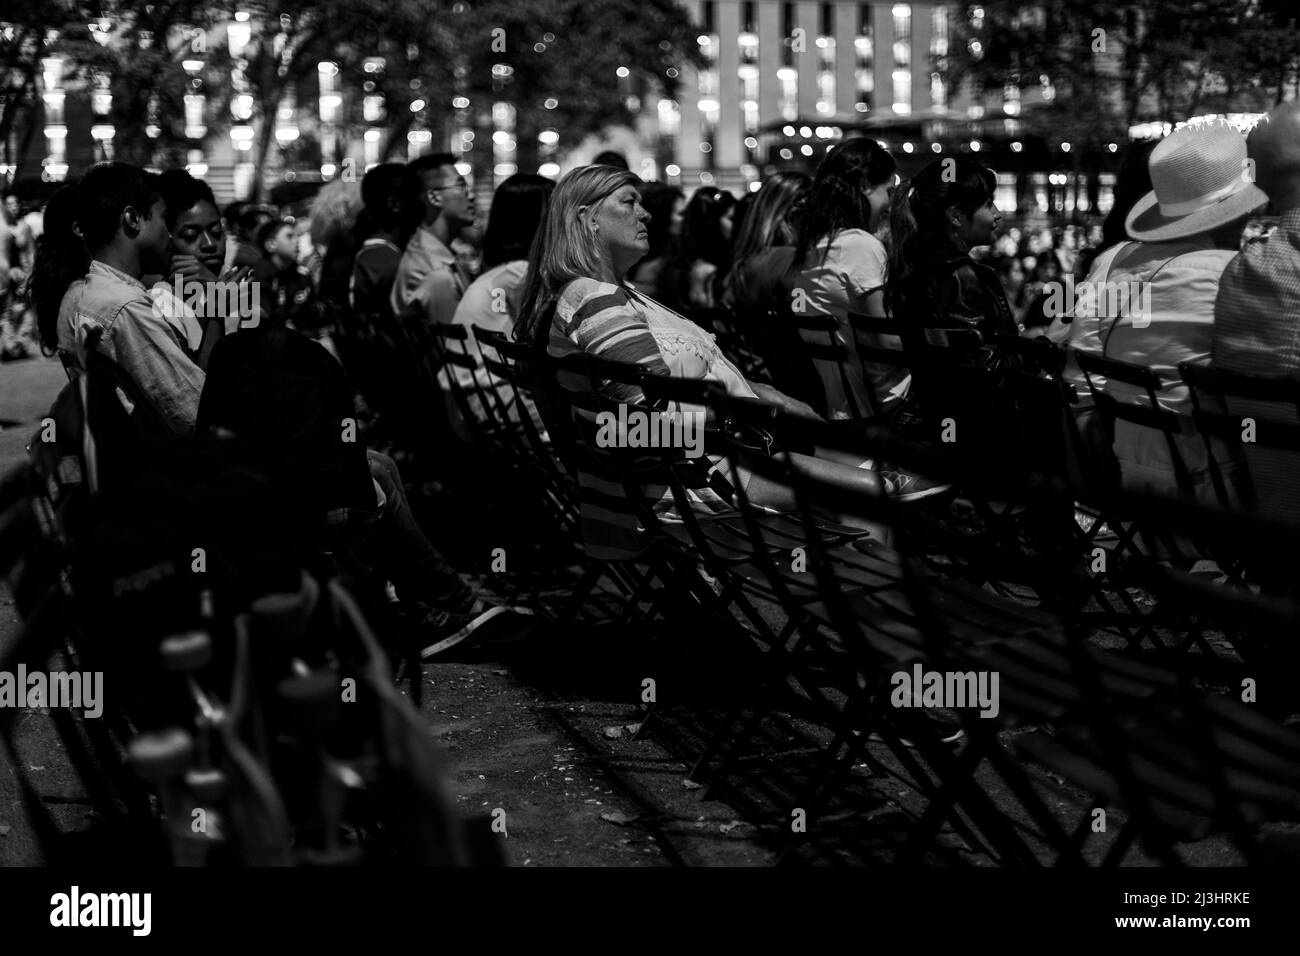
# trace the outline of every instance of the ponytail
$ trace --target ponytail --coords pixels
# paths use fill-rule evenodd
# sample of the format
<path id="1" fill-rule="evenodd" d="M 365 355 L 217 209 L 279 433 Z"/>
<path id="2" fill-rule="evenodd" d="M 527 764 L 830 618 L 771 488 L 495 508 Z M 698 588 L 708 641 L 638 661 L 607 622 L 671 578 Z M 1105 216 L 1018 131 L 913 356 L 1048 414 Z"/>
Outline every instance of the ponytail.
<path id="1" fill-rule="evenodd" d="M 44 210 L 44 230 L 37 242 L 32 273 L 27 283 L 27 293 L 36 312 L 39 335 L 43 353 L 52 356 L 58 349 L 58 319 L 63 298 L 72 282 L 85 277 L 90 265 L 90 257 L 75 221 L 77 210 L 77 186 L 69 185 L 61 188 L 51 197 Z"/>
<path id="2" fill-rule="evenodd" d="M 911 179 L 902 182 L 896 187 L 891 199 L 889 259 L 885 301 L 886 313 L 891 316 L 904 312 L 901 290 L 909 284 L 917 267 L 919 226 L 911 204 L 916 193 Z"/>

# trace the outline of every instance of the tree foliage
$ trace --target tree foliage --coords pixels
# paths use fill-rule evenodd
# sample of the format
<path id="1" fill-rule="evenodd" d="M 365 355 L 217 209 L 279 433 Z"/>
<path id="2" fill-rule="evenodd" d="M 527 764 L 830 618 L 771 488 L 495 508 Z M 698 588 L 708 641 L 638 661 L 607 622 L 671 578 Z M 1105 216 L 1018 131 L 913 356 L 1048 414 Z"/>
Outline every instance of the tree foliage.
<path id="1" fill-rule="evenodd" d="M 318 62 L 338 63 L 345 97 L 338 127 L 355 135 L 367 124 L 385 131 L 381 154 L 403 156 L 408 129 L 419 123 L 444 143 L 459 95 L 472 104 L 461 117 L 473 128 L 491 131 L 493 103 L 505 101 L 515 106 L 519 169 L 536 168 L 536 134 L 548 127 L 557 130 L 561 150 L 614 123 L 632 123 L 642 104 L 659 95 L 674 96 L 682 67 L 701 64 L 692 22 L 676 0 L 473 0 L 97 0 L 5 0 L 0 29 L 0 136 L 36 104 L 40 63 L 54 41 L 81 75 L 103 72 L 112 77 L 115 147 L 118 157 L 141 164 L 159 159 L 179 161 L 186 146 L 184 96 L 194 91 L 206 94 L 208 137 L 226 135 L 232 123 L 230 107 L 236 95 L 251 95 L 253 108 L 247 122 L 257 130 L 250 156 L 259 190 L 275 139 L 277 113 L 291 91 L 313 96 Z M 219 25 L 233 21 L 236 10 L 249 14 L 249 43 L 234 57 Z M 381 121 L 361 121 L 365 93 L 383 94 L 387 113 Z M 96 44 L 86 26 L 93 21 L 111 23 L 111 43 Z M 196 76 L 184 71 L 181 61 L 198 57 L 205 63 Z M 298 148 L 304 148 L 318 132 L 307 118 Z M 365 73 L 362 65 L 371 57 L 383 57 L 383 70 Z M 486 157 L 491 147 L 484 136 L 475 153 Z"/>
<path id="2" fill-rule="evenodd" d="M 1006 0 L 988 0 L 977 5 L 983 18 L 972 18 L 975 5 L 966 6 L 953 32 L 951 53 L 942 68 L 951 84 L 972 81 L 994 91 L 1010 84 L 1030 91 L 1047 76 L 1055 94 L 1050 104 L 1025 119 L 1032 127 L 1095 142 L 1125 138 L 1129 126 L 1144 120 L 1178 121 L 1202 112 L 1264 109 L 1279 100 L 1300 52 L 1300 33 L 1282 12 L 1253 0 L 1152 0 L 1140 3 L 1105 0 L 1046 0 L 1031 7 Z"/>
<path id="3" fill-rule="evenodd" d="M 674 0 L 605 0 L 599 4 L 578 0 L 537 0 L 525 4 L 510 0 L 483 0 L 452 4 L 453 26 L 461 41 L 456 64 L 465 93 L 482 120 L 494 101 L 509 101 L 515 106 L 520 169 L 536 167 L 530 150 L 540 129 L 555 128 L 561 149 L 576 145 L 583 137 L 616 123 L 631 124 L 648 96 L 674 96 L 682 67 L 703 64 L 695 39 L 697 31 L 682 7 Z M 627 78 L 618 77 L 618 68 L 626 68 Z"/>

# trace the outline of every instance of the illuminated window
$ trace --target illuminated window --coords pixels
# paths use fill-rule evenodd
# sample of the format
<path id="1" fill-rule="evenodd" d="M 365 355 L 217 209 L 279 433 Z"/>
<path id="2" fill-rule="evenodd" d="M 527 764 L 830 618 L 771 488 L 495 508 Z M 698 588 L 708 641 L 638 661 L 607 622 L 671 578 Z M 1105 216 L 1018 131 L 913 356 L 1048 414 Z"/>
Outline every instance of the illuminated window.
<path id="1" fill-rule="evenodd" d="M 817 110 L 820 114 L 829 115 L 834 113 L 836 96 L 835 61 L 836 45 L 833 35 L 834 29 L 833 6 L 829 3 L 822 3 L 820 7 L 820 28 L 816 44 L 818 49 L 819 69 L 817 80 L 818 95 Z"/>
<path id="2" fill-rule="evenodd" d="M 930 48 L 933 70 L 930 75 L 930 98 L 933 106 L 940 109 L 947 108 L 948 91 L 941 72 L 946 65 L 949 48 L 949 16 L 947 7 L 936 6 L 932 11 L 932 30 Z"/>
<path id="3" fill-rule="evenodd" d="M 43 100 L 45 108 L 45 122 L 52 127 L 64 124 L 65 93 L 63 89 L 63 80 L 64 60 L 60 57 L 50 57 L 42 60 L 43 82 Z"/>
<path id="4" fill-rule="evenodd" d="M 206 127 L 204 123 L 204 114 L 206 98 L 200 94 L 190 94 L 184 96 L 185 126 L 185 137 L 192 139 L 201 139 L 206 133 Z"/>
<path id="5" fill-rule="evenodd" d="M 111 77 L 107 72 L 95 71 L 94 76 L 94 91 L 92 95 L 92 105 L 94 114 L 98 117 L 105 117 L 110 114 L 112 106 Z"/>
<path id="6" fill-rule="evenodd" d="M 1020 112 L 1020 106 L 1021 96 L 1019 87 L 1016 82 L 1009 82 L 1004 86 L 1003 105 L 1003 110 L 1006 115 L 1011 116 L 1017 116 Z"/>
<path id="7" fill-rule="evenodd" d="M 895 113 L 904 114 L 910 113 L 912 96 L 911 85 L 911 75 L 910 70 L 900 69 L 894 71 L 892 76 L 894 91 L 894 98 L 893 109 Z"/>
<path id="8" fill-rule="evenodd" d="M 967 116 L 972 119 L 978 119 L 984 115 L 984 87 L 982 79 L 977 76 L 971 76 L 968 82 L 970 104 L 967 108 Z"/>
<path id="9" fill-rule="evenodd" d="M 660 137 L 675 137 L 680 134 L 681 122 L 681 113 L 676 101 L 668 99 L 661 99 L 658 104 L 659 126 Z"/>
<path id="10" fill-rule="evenodd" d="M 858 30 L 854 42 L 855 72 L 855 111 L 861 113 L 870 111 L 872 104 L 872 96 L 874 89 L 874 59 L 873 38 L 871 22 L 871 7 L 867 4 L 861 2 L 858 6 Z"/>
<path id="11" fill-rule="evenodd" d="M 895 67 L 900 69 L 910 67 L 911 61 L 911 9 L 909 5 L 903 4 L 895 4 L 892 9 L 894 36 L 893 50 Z"/>
<path id="12" fill-rule="evenodd" d="M 994 201 L 999 210 L 1005 213 L 1014 213 L 1017 207 L 1016 181 L 1017 177 L 1015 173 L 998 173 Z"/>
<path id="13" fill-rule="evenodd" d="M 781 110 L 783 119 L 792 120 L 796 119 L 798 115 L 798 72 L 793 66 L 786 66 L 778 69 L 778 78 L 781 84 Z"/>
<path id="14" fill-rule="evenodd" d="M 930 50 L 932 56 L 941 58 L 948 56 L 949 30 L 949 19 L 947 7 L 937 6 L 932 11 L 932 32 Z"/>
<path id="15" fill-rule="evenodd" d="M 1114 192 L 1116 177 L 1114 173 L 1101 173 L 1098 178 L 1099 183 L 1098 190 L 1098 201 L 1097 212 L 1104 214 L 1109 213 L 1114 206 Z"/>

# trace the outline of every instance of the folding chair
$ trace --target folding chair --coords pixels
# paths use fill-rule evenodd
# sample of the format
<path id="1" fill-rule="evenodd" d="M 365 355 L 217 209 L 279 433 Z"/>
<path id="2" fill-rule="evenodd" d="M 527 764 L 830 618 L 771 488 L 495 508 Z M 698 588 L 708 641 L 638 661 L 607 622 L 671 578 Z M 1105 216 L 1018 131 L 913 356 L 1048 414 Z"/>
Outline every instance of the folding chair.
<path id="1" fill-rule="evenodd" d="M 1207 581 L 1186 571 L 1140 556 L 1129 562 L 1124 573 L 1165 601 L 1178 602 L 1211 619 L 1246 621 L 1256 644 L 1284 649 L 1289 658 L 1259 665 L 1249 685 L 1231 685 L 1225 694 L 1206 691 L 1192 673 L 1173 663 L 1134 683 L 1116 683 L 1105 692 L 1105 712 L 1059 722 L 1054 738 L 1030 734 L 1017 741 L 1022 751 L 1106 800 L 1123 805 L 1130 816 L 1111 851 L 1110 862 L 1117 862 L 1124 849 L 1140 838 L 1154 854 L 1173 863 L 1182 862 L 1174 845 L 1223 831 L 1250 863 L 1265 858 L 1267 839 L 1259 825 L 1270 820 L 1294 820 L 1300 811 L 1300 741 L 1279 720 L 1295 706 L 1293 636 L 1300 612 L 1297 601 L 1253 594 L 1251 589 Z M 1261 547 L 1278 554 L 1296 554 L 1297 530 L 1163 496 L 1142 495 L 1129 502 L 1129 509 L 1143 513 L 1142 533 L 1154 541 L 1193 526 L 1201 539 L 1226 548 Z M 1100 650 L 1091 655 L 1104 666 L 1119 664 L 1115 655 Z M 1243 704 L 1244 686 L 1258 692 L 1259 704 Z M 1109 724 L 1109 734 L 1097 732 L 1102 716 Z"/>
<path id="2" fill-rule="evenodd" d="M 462 437 L 474 443 L 481 443 L 497 446 L 500 440 L 495 428 L 489 426 L 486 415 L 484 390 L 490 389 L 490 384 L 485 383 L 482 368 L 470 344 L 470 331 L 467 326 L 447 323 L 436 323 L 428 328 L 439 366 L 437 381 L 455 411 L 460 427 L 456 430 Z"/>
<path id="3" fill-rule="evenodd" d="M 1267 493 L 1275 494 L 1300 467 L 1300 376 L 1257 376 L 1183 362 L 1178 369 L 1190 390 L 1194 406 L 1193 418 L 1206 444 L 1207 457 L 1216 493 L 1225 508 L 1239 503 L 1250 511 L 1261 511 L 1258 483 L 1252 472 L 1251 461 L 1264 472 Z M 1300 523 L 1300 511 L 1274 506 L 1265 512 L 1282 519 Z M 1238 466 L 1237 480 L 1231 488 L 1228 484 L 1228 465 Z"/>
<path id="4" fill-rule="evenodd" d="M 855 420 L 879 415 L 874 389 L 867 389 L 866 406 L 862 408 L 850 384 L 848 369 L 860 365 L 851 345 L 840 340 L 838 321 L 827 313 L 791 309 L 783 315 L 797 328 L 799 335 L 799 350 L 817 369 L 824 383 L 828 381 L 838 381 L 840 389 L 847 399 L 849 416 Z M 828 397 L 824 396 L 818 411 L 824 414 L 828 412 Z"/>
<path id="5" fill-rule="evenodd" d="M 1094 405 L 1104 424 L 1106 433 L 1113 436 L 1117 423 L 1123 422 L 1154 436 L 1162 443 L 1168 454 L 1177 493 L 1185 497 L 1196 497 L 1197 489 L 1179 443 L 1195 433 L 1191 417 L 1176 414 L 1159 403 L 1164 384 L 1157 373 L 1145 367 L 1075 351 L 1074 356 L 1084 374 Z M 1103 503 L 1096 527 L 1105 526 L 1115 534 L 1116 542 L 1108 548 L 1099 541 L 1093 543 L 1109 554 L 1106 560 L 1107 573 L 1128 558 L 1141 552 L 1137 536 L 1141 523 L 1141 514 L 1124 512 L 1132 497 L 1116 493 L 1119 480 L 1119 468 L 1108 464 L 1094 467 L 1094 473 L 1112 475 L 1117 485 L 1097 488 L 1092 496 Z M 1138 607 L 1125 588 L 1114 588 L 1113 592 L 1125 609 L 1123 614 L 1103 611 L 1102 622 L 1116 626 L 1133 649 L 1140 650 L 1148 641 L 1158 648 L 1165 646 L 1154 628 L 1155 618 Z M 1214 556 L 1199 553 L 1187 534 L 1178 534 L 1157 543 L 1165 558 L 1191 566 L 1198 558 Z M 1118 401 L 1099 386 L 1094 377 L 1104 377 L 1140 390 L 1139 396 L 1132 401 Z"/>
<path id="6" fill-rule="evenodd" d="M 655 449 L 645 454 L 628 456 L 618 448 L 604 449 L 597 444 L 600 412 L 617 412 L 617 404 L 603 397 L 589 370 L 589 357 L 575 350 L 562 356 L 533 357 L 543 390 L 534 394 L 553 446 L 565 462 L 566 470 L 577 478 L 582 548 L 589 562 L 589 580 L 607 571 L 622 582 L 624 593 L 615 623 L 637 621 L 648 623 L 679 612 L 678 593 L 686 607 L 712 599 L 712 593 L 695 570 L 694 561 L 674 541 L 657 533 L 658 519 L 654 511 L 667 489 L 667 462 L 672 456 Z"/>
<path id="7" fill-rule="evenodd" d="M 524 372 L 528 362 L 527 347 L 506 337 L 502 332 L 475 326 L 472 331 L 478 342 L 484 371 L 495 379 L 494 386 L 485 390 L 483 407 L 494 423 L 494 432 L 502 438 L 521 482 L 528 488 L 537 488 L 539 502 L 561 541 L 573 551 L 550 565 L 555 570 L 566 571 L 576 562 L 583 565 L 577 580 L 565 585 L 563 607 L 554 612 L 559 624 L 589 616 L 588 599 L 606 581 L 625 597 L 632 593 L 623 568 L 583 556 L 578 482 L 561 449 L 549 438 L 534 398 L 535 386 Z M 533 602 L 544 607 L 553 583 L 548 578 L 537 579 Z"/>
<path id="8" fill-rule="evenodd" d="M 84 466 L 46 475 L 26 463 L 0 477 L 0 572 L 4 573 L 22 623 L 0 657 L 0 671 L 12 672 L 20 665 L 44 672 L 57 657 L 72 671 L 88 671 L 78 649 L 83 636 L 95 639 L 76 599 L 71 571 L 72 547 L 80 517 L 85 508 Z M 80 782 L 103 820 L 103 832 L 121 836 L 123 846 L 146 854 L 152 846 L 153 818 L 146 794 L 121 760 L 122 746 L 136 732 L 116 701 L 110 696 L 99 719 L 81 719 L 62 706 L 49 710 L 57 736 Z M 0 710 L 0 731 L 26 810 L 48 864 L 74 861 L 76 852 L 29 773 L 15 737 L 19 708 Z"/>
<path id="9" fill-rule="evenodd" d="M 857 760 L 864 761 L 876 777 L 899 777 L 928 801 L 929 811 L 918 818 L 918 826 L 932 836 L 945 821 L 973 848 L 992 853 L 995 847 L 1021 861 L 1032 861 L 1032 852 L 1010 832 L 988 797 L 970 789 L 972 768 L 959 765 L 949 747 L 937 739 L 925 722 L 910 721 L 887 706 L 889 675 L 923 657 L 932 666 L 945 660 L 952 642 L 983 642 L 1021 634 L 1027 641 L 1053 627 L 1051 617 L 1001 601 L 988 592 L 937 578 L 923 566 L 911 549 L 931 535 L 913 533 L 926 519 L 921 509 L 880 498 L 864 498 L 803 474 L 778 457 L 755 454 L 743 446 L 735 446 L 736 461 L 797 489 L 803 515 L 811 517 L 818 506 L 891 523 L 899 552 L 876 551 L 893 565 L 894 579 L 878 589 L 845 589 L 837 550 L 819 545 L 817 537 L 810 538 L 810 553 L 830 628 L 839 637 L 838 665 L 823 666 L 819 671 L 840 693 L 843 705 L 822 714 L 834 737 L 824 753 L 822 768 L 811 777 L 801 798 L 811 821 L 814 810 L 825 809 Z M 900 444 L 879 430 L 856 448 L 949 478 L 952 461 Z M 892 770 L 865 743 L 872 731 L 882 738 Z M 822 436 L 827 444 L 848 434 L 831 428 Z M 969 748 L 960 757 L 967 763 L 980 751 Z M 914 835 L 912 850 L 918 852 L 926 839 Z M 1028 565 L 1010 550 L 1006 559 Z M 970 542 L 954 542 L 954 548 L 970 548 Z M 906 735 L 913 746 L 901 742 Z"/>

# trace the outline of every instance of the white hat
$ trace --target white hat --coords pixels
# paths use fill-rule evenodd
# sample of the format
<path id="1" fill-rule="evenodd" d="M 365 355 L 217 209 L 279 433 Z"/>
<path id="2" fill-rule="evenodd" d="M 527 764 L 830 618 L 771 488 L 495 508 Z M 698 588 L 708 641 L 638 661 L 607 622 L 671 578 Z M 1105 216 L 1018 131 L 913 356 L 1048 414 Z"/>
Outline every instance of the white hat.
<path id="1" fill-rule="evenodd" d="M 1139 200 L 1127 216 L 1125 229 L 1134 240 L 1159 241 L 1198 235 L 1233 221 L 1267 203 L 1268 196 L 1253 183 L 1253 168 L 1247 161 L 1246 139 L 1226 122 L 1184 127 L 1172 133 L 1156 146 L 1148 160 L 1153 189 Z"/>

